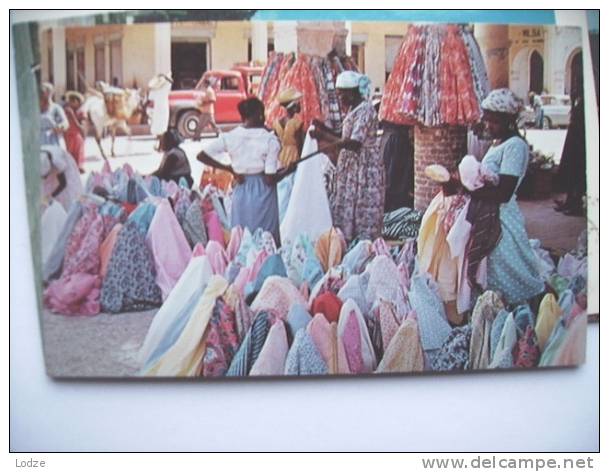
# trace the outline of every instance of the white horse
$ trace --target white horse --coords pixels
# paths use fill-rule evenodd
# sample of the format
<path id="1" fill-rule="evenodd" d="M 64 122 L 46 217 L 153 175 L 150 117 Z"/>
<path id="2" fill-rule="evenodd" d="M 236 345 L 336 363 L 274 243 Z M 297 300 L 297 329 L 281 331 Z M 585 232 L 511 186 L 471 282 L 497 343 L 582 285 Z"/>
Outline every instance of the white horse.
<path id="1" fill-rule="evenodd" d="M 89 92 L 83 105 L 82 109 L 94 127 L 95 137 L 103 158 L 107 160 L 101 142 L 105 129 L 109 129 L 112 138 L 111 145 L 111 156 L 115 158 L 114 145 L 115 141 L 116 129 L 119 128 L 130 138 L 131 132 L 127 122 L 141 107 L 140 91 L 133 89 L 121 89 L 114 87 L 102 86 L 102 92 L 89 88 Z"/>

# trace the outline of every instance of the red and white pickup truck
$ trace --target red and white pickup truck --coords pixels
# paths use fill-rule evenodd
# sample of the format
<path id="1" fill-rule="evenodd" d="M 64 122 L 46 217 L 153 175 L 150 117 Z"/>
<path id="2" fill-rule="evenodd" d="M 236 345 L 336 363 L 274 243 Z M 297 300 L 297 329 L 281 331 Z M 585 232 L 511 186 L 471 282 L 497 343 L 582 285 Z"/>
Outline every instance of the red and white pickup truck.
<path id="1" fill-rule="evenodd" d="M 237 106 L 240 101 L 256 94 L 257 88 L 260 81 L 263 68 L 250 66 L 236 66 L 231 70 L 211 70 L 204 73 L 194 89 L 188 90 L 174 90 L 169 94 L 170 114 L 170 126 L 175 127 L 184 139 L 194 137 L 199 121 L 199 112 L 197 104 L 203 95 L 202 86 L 203 79 L 209 78 L 216 93 L 215 118 L 217 124 L 237 123 L 241 121 Z"/>

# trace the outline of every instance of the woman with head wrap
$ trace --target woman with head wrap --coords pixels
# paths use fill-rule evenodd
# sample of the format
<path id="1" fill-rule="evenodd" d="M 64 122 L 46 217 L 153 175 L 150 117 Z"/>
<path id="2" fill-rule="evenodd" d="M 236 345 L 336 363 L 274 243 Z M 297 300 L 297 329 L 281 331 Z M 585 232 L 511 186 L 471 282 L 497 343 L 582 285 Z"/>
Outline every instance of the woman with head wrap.
<path id="1" fill-rule="evenodd" d="M 43 83 L 40 90 L 40 145 L 51 145 L 60 146 L 59 136 L 69 129 L 70 125 L 62 107 L 53 101 L 54 86 L 49 83 Z"/>
<path id="2" fill-rule="evenodd" d="M 523 218 L 516 201 L 515 193 L 526 173 L 529 160 L 529 148 L 527 142 L 519 135 L 516 122 L 523 103 L 508 89 L 504 88 L 492 91 L 482 103 L 483 119 L 489 134 L 498 144 L 490 148 L 481 163 L 499 176 L 498 185 L 488 181 L 483 187 L 471 192 L 472 201 L 470 208 L 478 201 L 499 204 L 500 234 L 489 251 L 487 259 L 487 289 L 501 293 L 508 304 L 513 305 L 523 302 L 540 294 L 544 289 L 544 284 L 538 272 L 536 259 L 530 245 Z M 474 225 L 470 238 L 475 238 L 476 226 Z M 472 247 L 468 256 L 472 264 Z M 487 234 L 486 240 L 493 239 Z"/>
<path id="3" fill-rule="evenodd" d="M 300 101 L 302 97 L 302 93 L 292 88 L 288 88 L 280 93 L 277 99 L 281 106 L 285 108 L 288 115 L 274 122 L 273 128 L 281 143 L 281 150 L 279 156 L 279 161 L 283 167 L 287 167 L 291 164 L 297 161 L 300 157 L 304 140 L 303 120 L 298 116 L 301 110 Z"/>
<path id="4" fill-rule="evenodd" d="M 314 120 L 315 130 L 312 131 L 312 137 L 321 138 L 332 141 L 340 150 L 337 162 L 335 189 L 331 203 L 333 225 L 341 229 L 347 241 L 351 241 L 356 238 L 374 240 L 381 236 L 385 190 L 385 178 L 383 161 L 378 148 L 376 135 L 378 124 L 376 111 L 372 103 L 368 100 L 370 93 L 370 82 L 367 76 L 351 71 L 344 71 L 337 78 L 336 85 L 341 103 L 349 110 L 344 120 L 340 138 L 320 121 Z"/>

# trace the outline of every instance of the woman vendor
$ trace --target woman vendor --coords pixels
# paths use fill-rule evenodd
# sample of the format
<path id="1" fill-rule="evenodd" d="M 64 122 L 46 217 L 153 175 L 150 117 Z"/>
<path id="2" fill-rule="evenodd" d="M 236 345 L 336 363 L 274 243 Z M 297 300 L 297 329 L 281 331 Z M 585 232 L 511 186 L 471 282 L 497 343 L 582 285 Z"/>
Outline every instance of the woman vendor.
<path id="1" fill-rule="evenodd" d="M 276 136 L 264 127 L 265 115 L 264 104 L 258 99 L 253 97 L 239 102 L 238 108 L 243 124 L 227 133 L 221 133 L 219 137 L 207 142 L 197 158 L 203 164 L 229 172 L 234 175 L 237 184 L 233 190 L 231 208 L 231 226 L 247 227 L 252 232 L 259 228 L 271 232 L 278 246 L 280 244 L 278 202 L 276 185 L 278 178 L 277 174 L 280 145 Z M 220 160 L 223 153 L 228 153 L 231 164 L 222 164 Z"/>
<path id="2" fill-rule="evenodd" d="M 64 134 L 64 138 L 67 150 L 73 157 L 78 167 L 80 174 L 84 173 L 85 152 L 86 118 L 80 109 L 84 101 L 83 95 L 75 91 L 69 91 L 65 94 L 67 102 L 64 107 L 64 110 L 69 123 L 69 127 Z"/>
<path id="3" fill-rule="evenodd" d="M 191 174 L 191 168 L 186 154 L 183 149 L 179 146 L 181 140 L 177 130 L 171 128 L 161 135 L 159 146 L 160 150 L 164 153 L 159 167 L 152 175 L 164 180 L 172 180 L 178 183 L 182 177 L 186 179 L 189 188 L 192 187 L 193 181 Z"/>
<path id="4" fill-rule="evenodd" d="M 40 145 L 60 146 L 60 136 L 69 129 L 70 124 L 62 107 L 53 101 L 54 86 L 49 83 L 43 83 L 40 90 Z"/>
<path id="5" fill-rule="evenodd" d="M 342 231 L 347 241 L 351 241 L 355 238 L 373 240 L 381 236 L 385 193 L 385 173 L 383 161 L 377 143 L 377 130 L 378 124 L 376 111 L 373 105 L 368 99 L 370 91 L 370 82 L 367 76 L 351 71 L 345 71 L 338 75 L 336 84 L 341 104 L 349 110 L 344 119 L 341 136 L 336 135 L 333 131 L 318 120 L 314 120 L 315 129 L 311 131 L 311 136 L 317 139 L 333 142 L 340 151 L 337 162 L 335 189 L 331 203 L 333 224 Z"/>
<path id="6" fill-rule="evenodd" d="M 481 164 L 499 176 L 498 184 L 487 183 L 481 188 L 470 193 L 471 199 L 469 214 L 473 208 L 480 208 L 485 205 L 498 206 L 498 226 L 497 231 L 480 223 L 480 215 L 475 216 L 479 221 L 473 221 L 468 258 L 470 267 L 487 255 L 487 288 L 500 293 L 509 305 L 515 305 L 529 301 L 544 291 L 545 285 L 538 272 L 536 258 L 531 248 L 525 226 L 525 222 L 516 201 L 516 191 L 526 173 L 529 160 L 529 145 L 520 135 L 516 123 L 521 107 L 521 102 L 508 88 L 492 90 L 482 103 L 483 117 L 489 135 L 496 144 L 488 150 Z M 482 241 L 481 247 L 472 247 L 475 240 Z"/>
<path id="7" fill-rule="evenodd" d="M 300 101 L 302 97 L 302 93 L 292 88 L 288 88 L 279 94 L 277 100 L 286 111 L 287 116 L 275 121 L 273 128 L 281 143 L 281 150 L 279 156 L 279 160 L 282 167 L 286 167 L 300 159 L 304 138 L 303 122 L 298 115 L 301 110 Z"/>

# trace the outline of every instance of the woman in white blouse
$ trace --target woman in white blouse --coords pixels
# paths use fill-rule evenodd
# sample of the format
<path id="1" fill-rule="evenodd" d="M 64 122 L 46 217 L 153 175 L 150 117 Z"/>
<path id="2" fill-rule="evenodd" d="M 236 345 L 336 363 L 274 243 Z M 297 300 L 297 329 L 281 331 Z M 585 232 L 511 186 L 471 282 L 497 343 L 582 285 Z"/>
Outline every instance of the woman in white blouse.
<path id="1" fill-rule="evenodd" d="M 280 244 L 278 202 L 276 185 L 280 144 L 276 136 L 264 128 L 264 104 L 256 98 L 249 98 L 239 103 L 238 107 L 243 124 L 227 133 L 221 133 L 218 137 L 206 143 L 197 158 L 203 164 L 230 172 L 234 175 L 237 183 L 233 190 L 231 209 L 231 226 L 247 227 L 252 232 L 259 228 L 271 232 L 278 246 Z M 231 164 L 226 165 L 218 162 L 224 152 L 230 156 Z"/>

